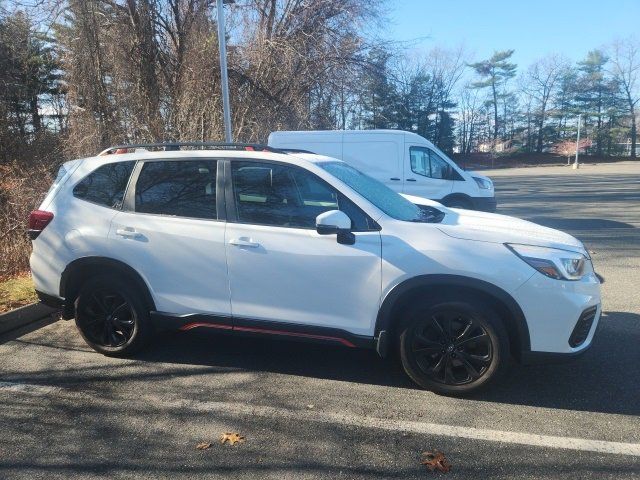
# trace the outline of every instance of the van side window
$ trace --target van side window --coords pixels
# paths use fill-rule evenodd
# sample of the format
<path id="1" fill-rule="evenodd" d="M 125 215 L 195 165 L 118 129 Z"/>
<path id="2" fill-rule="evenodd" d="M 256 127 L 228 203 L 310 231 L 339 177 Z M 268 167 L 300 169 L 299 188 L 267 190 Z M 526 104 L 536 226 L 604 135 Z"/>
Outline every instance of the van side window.
<path id="1" fill-rule="evenodd" d="M 73 192 L 74 197 L 111 208 L 120 208 L 122 203 L 126 187 L 131 173 L 136 161 L 121 162 L 109 163 L 98 168 L 87 176 L 74 187 Z"/>
<path id="2" fill-rule="evenodd" d="M 213 160 L 180 160 L 178 161 L 157 161 L 145 162 L 137 181 L 135 195 L 135 212 L 205 219 L 217 219 L 216 202 L 216 174 L 217 162 Z"/>
<path id="3" fill-rule="evenodd" d="M 450 179 L 450 165 L 435 152 L 425 147 L 410 147 L 410 162 L 411 170 L 418 175 L 436 179 Z"/>

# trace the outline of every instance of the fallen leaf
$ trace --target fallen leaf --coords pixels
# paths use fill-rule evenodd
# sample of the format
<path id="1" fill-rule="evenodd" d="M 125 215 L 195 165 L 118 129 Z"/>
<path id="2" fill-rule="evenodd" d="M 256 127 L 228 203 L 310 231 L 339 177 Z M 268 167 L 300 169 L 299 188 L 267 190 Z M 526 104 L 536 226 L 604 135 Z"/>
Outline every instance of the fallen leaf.
<path id="1" fill-rule="evenodd" d="M 211 443 L 205 442 L 200 442 L 196 447 L 196 449 L 201 450 L 205 450 L 211 447 L 212 445 Z"/>
<path id="2" fill-rule="evenodd" d="M 436 450 L 437 451 L 431 452 L 423 452 L 423 461 L 420 463 L 428 467 L 427 468 L 431 471 L 437 470 L 441 472 L 446 473 L 450 471 L 452 465 L 448 460 L 443 453 Z"/>
<path id="3" fill-rule="evenodd" d="M 236 443 L 240 443 L 244 442 L 245 438 L 245 437 L 235 432 L 226 432 L 224 433 L 223 433 L 220 440 L 221 444 L 229 443 L 231 445 L 235 445 Z"/>
<path id="4" fill-rule="evenodd" d="M 312 404 L 308 404 L 310 405 L 307 405 L 308 410 L 309 409 L 312 409 L 316 406 Z"/>

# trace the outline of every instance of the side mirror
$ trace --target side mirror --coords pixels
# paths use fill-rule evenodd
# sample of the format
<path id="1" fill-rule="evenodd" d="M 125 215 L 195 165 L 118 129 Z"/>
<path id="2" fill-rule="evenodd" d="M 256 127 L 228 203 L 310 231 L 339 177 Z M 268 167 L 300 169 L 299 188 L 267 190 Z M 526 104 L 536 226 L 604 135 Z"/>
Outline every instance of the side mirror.
<path id="1" fill-rule="evenodd" d="M 316 217 L 316 230 L 319 235 L 327 235 L 336 234 L 338 243 L 352 245 L 355 243 L 355 236 L 351 231 L 352 222 L 350 218 L 343 212 L 339 210 L 331 210 L 321 214 Z"/>

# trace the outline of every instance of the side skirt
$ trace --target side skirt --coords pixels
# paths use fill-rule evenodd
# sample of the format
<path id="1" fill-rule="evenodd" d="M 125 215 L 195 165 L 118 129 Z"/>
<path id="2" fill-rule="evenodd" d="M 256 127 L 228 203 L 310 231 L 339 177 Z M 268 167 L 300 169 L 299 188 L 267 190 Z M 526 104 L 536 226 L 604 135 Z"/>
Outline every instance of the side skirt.
<path id="1" fill-rule="evenodd" d="M 344 330 L 328 327 L 323 327 L 293 324 L 289 323 L 237 318 L 226 316 L 199 314 L 176 315 L 164 312 L 151 311 L 150 313 L 153 324 L 160 330 L 175 330 L 186 331 L 198 328 L 209 328 L 224 332 L 249 336 L 260 336 L 269 335 L 277 338 L 319 343 L 339 344 L 351 348 L 375 348 L 375 338 L 366 336 L 356 335 Z"/>

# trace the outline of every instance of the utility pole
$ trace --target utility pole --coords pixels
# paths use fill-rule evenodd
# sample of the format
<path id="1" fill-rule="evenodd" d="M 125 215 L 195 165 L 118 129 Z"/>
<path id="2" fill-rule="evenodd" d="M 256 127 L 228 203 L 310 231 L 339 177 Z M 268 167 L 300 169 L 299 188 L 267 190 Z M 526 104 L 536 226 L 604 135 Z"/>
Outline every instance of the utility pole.
<path id="1" fill-rule="evenodd" d="M 578 117 L 578 125 L 577 132 L 576 149 L 575 160 L 573 165 L 573 169 L 578 169 L 579 167 L 579 163 L 578 159 L 579 155 L 580 133 L 581 119 L 581 114 L 579 114 Z"/>
<path id="2" fill-rule="evenodd" d="M 233 141 L 232 136 L 231 115 L 230 108 L 227 65 L 225 27 L 224 10 L 223 5 L 233 3 L 233 0 L 216 0 L 219 49 L 220 63 L 221 81 L 223 108 L 225 136 L 225 141 L 229 143 Z"/>

